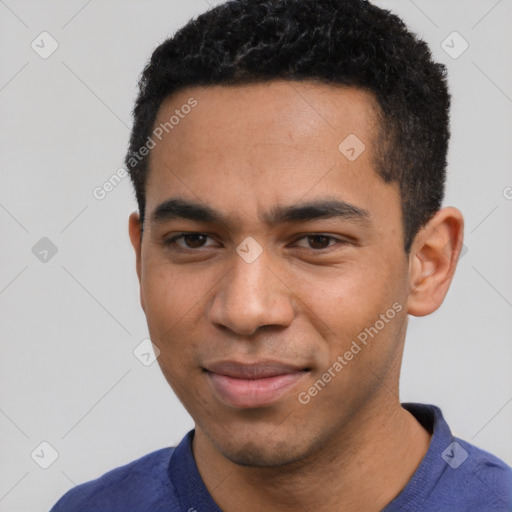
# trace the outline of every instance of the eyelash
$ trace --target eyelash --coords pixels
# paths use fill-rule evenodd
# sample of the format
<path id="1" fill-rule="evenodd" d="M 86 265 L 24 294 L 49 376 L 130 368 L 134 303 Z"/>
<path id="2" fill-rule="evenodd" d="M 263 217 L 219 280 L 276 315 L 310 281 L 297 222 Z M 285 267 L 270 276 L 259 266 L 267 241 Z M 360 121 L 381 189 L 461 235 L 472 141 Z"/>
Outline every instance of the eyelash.
<path id="1" fill-rule="evenodd" d="M 320 249 L 316 249 L 309 247 L 307 248 L 316 252 L 320 252 L 330 248 L 336 245 L 343 245 L 347 243 L 346 241 L 337 238 L 329 235 L 325 235 L 320 233 L 321 234 L 310 234 L 299 237 L 301 238 L 296 239 L 294 243 L 304 239 L 311 238 L 320 238 L 320 237 L 329 239 L 329 241 L 333 241 L 337 242 Z M 204 236 L 208 238 L 213 238 L 208 235 L 204 233 L 198 232 L 183 232 L 164 240 L 163 243 L 166 247 L 170 247 L 175 244 L 179 239 L 183 239 L 187 236 L 191 236 L 195 235 L 200 236 Z M 178 246 L 183 250 L 196 251 L 204 248 L 203 246 L 198 248 L 194 248 Z"/>

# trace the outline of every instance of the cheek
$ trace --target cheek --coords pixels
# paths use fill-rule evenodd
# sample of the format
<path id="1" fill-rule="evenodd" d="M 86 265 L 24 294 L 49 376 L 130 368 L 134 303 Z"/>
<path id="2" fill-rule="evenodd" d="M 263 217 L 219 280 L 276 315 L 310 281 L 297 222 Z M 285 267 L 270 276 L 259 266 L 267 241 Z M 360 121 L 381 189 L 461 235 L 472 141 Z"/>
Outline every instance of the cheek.
<path id="1" fill-rule="evenodd" d="M 160 257 L 155 256 L 146 258 L 142 271 L 142 287 L 145 304 L 145 311 L 150 337 L 160 350 L 159 363 L 168 381 L 171 375 L 178 383 L 184 379 L 190 379 L 191 373 L 198 370 L 200 355 L 204 353 L 209 330 L 205 329 L 205 316 L 208 305 L 211 300 L 211 291 L 221 276 L 218 272 L 208 271 L 199 267 L 194 271 L 185 271 L 178 266 L 172 265 Z"/>
<path id="2" fill-rule="evenodd" d="M 179 330 L 190 323 L 189 317 L 196 313 L 202 294 L 204 295 L 204 290 L 198 289 L 190 279 L 185 279 L 178 269 L 172 267 L 166 262 L 162 262 L 155 259 L 147 258 L 142 269 L 142 292 L 144 297 L 146 317 L 152 340 L 159 345 L 170 343 L 171 333 Z"/>
<path id="3" fill-rule="evenodd" d="M 392 294 L 388 276 L 373 264 L 352 261 L 342 266 L 334 268 L 317 269 L 311 272 L 295 275 L 294 284 L 297 294 L 307 304 L 307 308 L 329 327 L 334 331 L 340 328 L 347 329 L 365 322 L 384 306 L 387 296 Z"/>
<path id="4" fill-rule="evenodd" d="M 380 259 L 364 261 L 362 257 L 357 263 L 334 269 L 330 268 L 324 273 L 318 271 L 314 277 L 304 275 L 296 277 L 297 295 L 301 297 L 306 305 L 304 312 L 308 320 L 326 341 L 331 365 L 338 357 L 350 351 L 353 340 L 359 340 L 362 350 L 352 358 L 362 362 L 369 357 L 377 359 L 388 351 L 393 351 L 399 337 L 403 316 L 399 315 L 397 309 L 402 309 L 403 296 L 401 278 L 397 267 Z M 353 352 L 359 351 L 355 345 Z"/>

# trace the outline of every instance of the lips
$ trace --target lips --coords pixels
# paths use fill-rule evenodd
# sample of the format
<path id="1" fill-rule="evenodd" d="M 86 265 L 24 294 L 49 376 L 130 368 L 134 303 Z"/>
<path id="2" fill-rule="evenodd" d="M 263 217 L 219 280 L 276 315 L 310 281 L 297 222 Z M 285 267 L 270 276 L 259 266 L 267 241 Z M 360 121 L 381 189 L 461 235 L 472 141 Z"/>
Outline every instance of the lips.
<path id="1" fill-rule="evenodd" d="M 231 361 L 224 361 L 208 365 L 205 369 L 214 392 L 222 403 L 229 406 L 237 408 L 253 408 L 267 406 L 277 402 L 287 394 L 308 372 L 307 368 L 297 366 L 279 362 L 271 361 L 247 364 Z"/>

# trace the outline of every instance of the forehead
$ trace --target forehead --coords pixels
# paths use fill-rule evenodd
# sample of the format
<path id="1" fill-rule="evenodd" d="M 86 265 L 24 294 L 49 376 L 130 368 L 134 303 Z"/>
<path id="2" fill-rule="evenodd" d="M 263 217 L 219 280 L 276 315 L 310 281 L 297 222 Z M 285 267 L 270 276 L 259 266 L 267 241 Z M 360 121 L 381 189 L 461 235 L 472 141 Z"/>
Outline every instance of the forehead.
<path id="1" fill-rule="evenodd" d="M 194 87 L 183 90 L 164 101 L 160 107 L 154 127 L 165 126 L 172 118 L 172 128 L 161 135 L 169 143 L 178 146 L 183 142 L 188 143 L 193 136 L 195 150 L 217 152 L 218 148 L 228 147 L 232 150 L 238 148 L 245 151 L 252 146 L 273 144 L 287 146 L 289 150 L 301 148 L 296 144 L 312 146 L 319 150 L 336 149 L 344 136 L 355 133 L 371 147 L 371 137 L 376 134 L 376 114 L 379 108 L 372 94 L 358 88 L 312 82 L 274 81 L 247 85 Z M 194 100 L 197 104 L 192 110 L 186 106 Z M 212 141 L 217 146 L 211 147 Z"/>
<path id="2" fill-rule="evenodd" d="M 169 197 L 178 195 L 207 203 L 218 210 L 251 210 L 256 214 L 280 204 L 290 204 L 303 198 L 312 199 L 339 194 L 339 198 L 366 209 L 372 194 L 375 200 L 376 187 L 388 187 L 375 172 L 374 161 L 378 106 L 372 95 L 360 89 L 307 82 L 276 81 L 249 85 L 196 87 L 185 89 L 163 102 L 159 110 L 154 128 L 162 132 L 150 154 L 149 171 L 146 190 L 148 212 Z"/>

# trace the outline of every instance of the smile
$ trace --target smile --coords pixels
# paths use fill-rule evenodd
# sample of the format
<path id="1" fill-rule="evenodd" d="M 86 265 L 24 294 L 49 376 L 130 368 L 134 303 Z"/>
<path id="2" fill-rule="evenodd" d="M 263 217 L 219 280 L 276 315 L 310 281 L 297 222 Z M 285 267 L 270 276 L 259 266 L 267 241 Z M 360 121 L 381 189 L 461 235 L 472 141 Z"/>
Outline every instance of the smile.
<path id="1" fill-rule="evenodd" d="M 306 374 L 310 370 L 286 364 L 271 362 L 246 365 L 232 362 L 224 362 L 210 365 L 206 370 L 210 382 L 215 393 L 221 402 L 229 406 L 237 408 L 254 408 L 272 405 L 285 396 Z"/>

